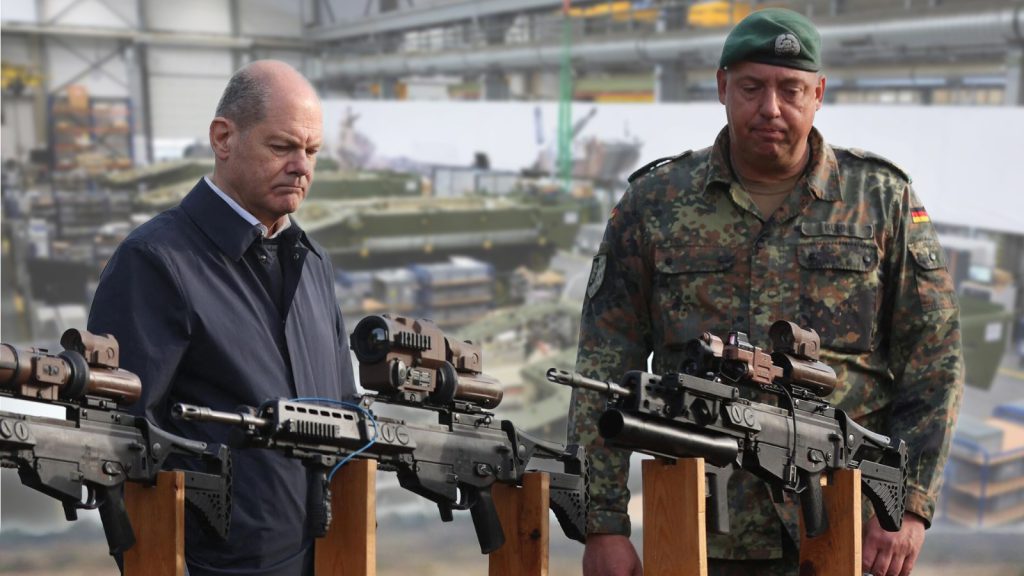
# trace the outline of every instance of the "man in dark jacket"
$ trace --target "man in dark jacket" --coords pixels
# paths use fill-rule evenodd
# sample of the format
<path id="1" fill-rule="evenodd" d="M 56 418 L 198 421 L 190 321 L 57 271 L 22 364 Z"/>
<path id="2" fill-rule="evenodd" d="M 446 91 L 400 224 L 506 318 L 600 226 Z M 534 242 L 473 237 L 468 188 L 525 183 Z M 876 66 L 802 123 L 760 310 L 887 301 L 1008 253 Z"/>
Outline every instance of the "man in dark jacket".
<path id="1" fill-rule="evenodd" d="M 226 411 L 278 397 L 346 398 L 355 391 L 345 326 L 334 297 L 333 270 L 326 252 L 303 232 L 290 217 L 307 195 L 322 140 L 322 114 L 318 96 L 303 76 L 283 62 L 257 60 L 238 71 L 229 81 L 210 126 L 209 137 L 216 158 L 213 174 L 200 180 L 180 205 L 162 213 L 134 231 L 117 250 L 102 274 L 90 314 L 88 330 L 115 335 L 121 346 L 123 367 L 140 375 L 144 394 L 134 410 L 168 431 L 198 440 L 226 443 L 229 432 L 223 427 L 172 420 L 169 408 L 176 402 L 197 403 Z M 186 558 L 191 576 L 232 574 L 297 576 L 313 574 L 313 543 L 306 511 L 321 505 L 319 489 L 302 464 L 271 451 L 233 451 L 234 473 L 231 534 L 226 544 L 211 541 L 190 517 L 186 523 Z"/>

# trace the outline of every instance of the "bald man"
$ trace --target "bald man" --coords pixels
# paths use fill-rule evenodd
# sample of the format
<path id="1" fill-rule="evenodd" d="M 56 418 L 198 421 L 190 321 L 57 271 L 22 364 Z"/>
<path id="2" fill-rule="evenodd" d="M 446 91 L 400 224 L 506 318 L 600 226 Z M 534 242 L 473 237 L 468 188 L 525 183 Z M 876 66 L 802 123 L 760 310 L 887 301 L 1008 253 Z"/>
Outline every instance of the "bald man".
<path id="1" fill-rule="evenodd" d="M 305 77 L 283 62 L 257 60 L 234 73 L 221 98 L 208 132 L 216 163 L 212 175 L 201 179 L 177 207 L 167 210 L 132 232 L 111 258 L 100 279 L 89 318 L 89 331 L 113 334 L 121 345 L 123 367 L 138 374 L 144 382 L 142 399 L 133 410 L 165 430 L 201 441 L 227 443 L 227 429 L 171 419 L 170 406 L 181 401 L 227 410 L 279 397 L 347 398 L 355 393 L 345 325 L 335 300 L 332 266 L 324 249 L 307 236 L 290 216 L 307 196 L 322 139 L 322 114 L 319 99 Z M 313 574 L 313 539 L 308 518 L 323 503 L 320 487 L 301 464 L 270 450 L 233 451 L 234 475 L 231 534 L 227 543 L 213 541 L 190 515 L 186 517 L 186 559 L 191 576 L 235 574 L 296 576 Z M 178 460 L 173 468 L 193 468 L 195 463 Z"/>

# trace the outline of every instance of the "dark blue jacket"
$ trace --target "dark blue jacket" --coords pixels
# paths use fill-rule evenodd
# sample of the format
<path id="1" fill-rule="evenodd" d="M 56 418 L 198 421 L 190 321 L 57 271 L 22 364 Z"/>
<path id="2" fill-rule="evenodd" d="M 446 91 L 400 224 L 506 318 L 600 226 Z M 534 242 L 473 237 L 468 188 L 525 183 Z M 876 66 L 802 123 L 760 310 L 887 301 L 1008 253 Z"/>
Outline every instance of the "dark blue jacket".
<path id="1" fill-rule="evenodd" d="M 261 234 L 228 206 L 202 179 L 178 207 L 163 212 L 131 233 L 108 262 L 97 288 L 88 323 L 90 332 L 113 334 L 120 343 L 122 367 L 141 376 L 144 397 L 132 409 L 168 431 L 202 441 L 228 443 L 228 427 L 172 420 L 169 408 L 176 402 L 193 403 L 230 411 L 243 404 L 254 406 L 274 397 L 304 397 L 349 398 L 355 391 L 347 334 L 334 294 L 333 270 L 326 253 L 295 224 L 282 233 L 281 260 L 284 271 L 284 315 L 267 293 L 244 254 Z M 234 478 L 231 533 L 227 544 L 214 543 L 193 521 L 186 521 L 186 555 L 191 575 L 236 574 L 299 576 L 312 561 L 312 538 L 306 521 L 310 476 L 301 464 L 269 450 L 233 450 Z"/>

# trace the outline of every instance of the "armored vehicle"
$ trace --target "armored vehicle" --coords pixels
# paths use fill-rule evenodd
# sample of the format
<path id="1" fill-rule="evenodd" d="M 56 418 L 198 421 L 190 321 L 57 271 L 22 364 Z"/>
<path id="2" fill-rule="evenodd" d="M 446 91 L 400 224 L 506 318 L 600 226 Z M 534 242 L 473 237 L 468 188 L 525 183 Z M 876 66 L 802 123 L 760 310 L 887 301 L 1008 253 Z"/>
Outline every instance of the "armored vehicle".
<path id="1" fill-rule="evenodd" d="M 164 163 L 109 175 L 105 182 L 108 187 L 117 190 L 138 191 L 133 207 L 138 211 L 152 214 L 177 205 L 192 188 L 200 177 L 211 174 L 213 170 L 213 160 L 190 159 Z M 419 175 L 393 172 L 361 172 L 330 170 L 329 166 L 332 162 L 320 162 L 309 195 L 310 199 L 338 200 L 389 197 L 420 197 L 428 192 L 429 188 Z"/>
<path id="2" fill-rule="evenodd" d="M 445 262 L 452 256 L 466 256 L 491 263 L 499 273 L 511 271 L 522 265 L 538 271 L 546 267 L 557 247 L 571 245 L 579 228 L 578 213 L 563 206 L 528 205 L 503 198 L 469 196 L 458 198 L 392 198 L 346 201 L 308 200 L 296 214 L 297 221 L 324 246 L 338 268 L 354 270 L 399 267 L 413 263 Z"/>
<path id="3" fill-rule="evenodd" d="M 545 376 L 546 371 L 553 366 L 569 370 L 574 366 L 579 327 L 579 307 L 562 302 L 551 302 L 496 309 L 481 319 L 453 332 L 461 339 L 468 339 L 481 346 L 487 373 L 499 379 L 505 387 L 503 404 L 495 410 L 501 417 L 514 421 L 525 430 L 549 438 L 564 437 L 571 390 L 566 387 L 552 386 Z"/>

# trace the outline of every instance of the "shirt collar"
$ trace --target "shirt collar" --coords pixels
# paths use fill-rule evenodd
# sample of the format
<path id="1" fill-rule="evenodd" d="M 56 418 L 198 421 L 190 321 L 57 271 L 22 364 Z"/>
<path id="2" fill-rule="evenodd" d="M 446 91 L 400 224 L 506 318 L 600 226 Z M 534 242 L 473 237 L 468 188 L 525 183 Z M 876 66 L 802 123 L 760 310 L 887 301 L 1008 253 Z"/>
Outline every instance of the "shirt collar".
<path id="1" fill-rule="evenodd" d="M 838 163 L 831 147 L 826 144 L 817 128 L 812 128 L 808 138 L 811 152 L 808 166 L 805 171 L 805 177 L 796 182 L 798 188 L 806 187 L 815 198 L 828 201 L 842 200 L 842 195 Z M 707 176 L 704 189 L 706 193 L 710 189 L 712 183 L 723 183 L 727 187 L 737 180 L 733 173 L 729 156 L 729 143 L 728 125 L 718 135 L 712 149 L 708 164 Z"/>
<path id="2" fill-rule="evenodd" d="M 213 241 L 224 254 L 236 261 L 240 260 L 253 242 L 264 236 L 266 228 L 257 221 L 251 222 L 245 215 L 253 216 L 215 187 L 209 178 L 203 177 L 181 203 L 181 207 L 207 237 Z M 324 257 L 318 246 L 311 242 L 298 224 L 289 218 L 288 225 L 280 229 L 275 236 L 280 236 L 284 242 L 292 244 L 302 243 L 319 257 Z"/>
<path id="3" fill-rule="evenodd" d="M 291 226 L 291 220 L 289 216 L 285 214 L 285 220 L 282 226 L 272 235 L 269 234 L 269 229 L 263 224 L 253 215 L 239 204 L 231 197 L 224 192 L 208 177 L 204 176 L 203 178 L 207 185 L 226 203 L 240 216 L 251 225 L 258 227 L 263 237 L 270 239 L 276 238 L 282 232 L 286 229 Z"/>

